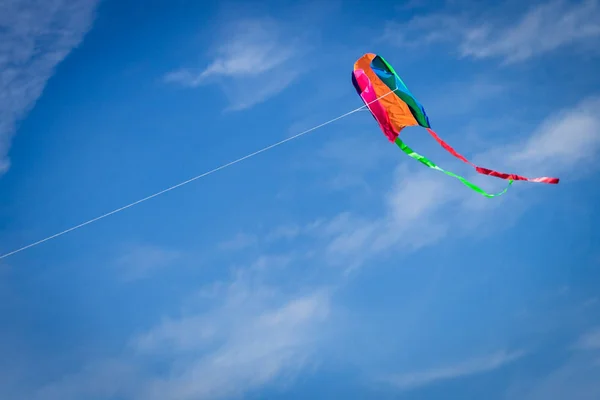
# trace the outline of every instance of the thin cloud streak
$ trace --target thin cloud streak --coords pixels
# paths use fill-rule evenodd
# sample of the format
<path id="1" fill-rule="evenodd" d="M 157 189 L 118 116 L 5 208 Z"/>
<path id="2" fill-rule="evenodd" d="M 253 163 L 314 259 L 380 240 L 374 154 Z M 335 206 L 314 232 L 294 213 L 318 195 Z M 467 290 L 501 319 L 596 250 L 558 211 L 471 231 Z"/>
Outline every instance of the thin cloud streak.
<path id="1" fill-rule="evenodd" d="M 142 397 L 148 399 L 218 399 L 233 396 L 238 396 L 272 382 L 283 374 L 295 373 L 304 368 L 311 358 L 314 329 L 326 320 L 329 312 L 328 295 L 318 291 L 291 300 L 279 307 L 265 308 L 256 303 L 255 295 L 262 297 L 262 293 L 249 293 L 251 297 L 234 295 L 235 301 L 205 318 L 197 317 L 185 318 L 150 332 L 145 341 L 143 348 L 161 352 L 171 348 L 177 353 L 183 351 L 193 356 L 199 351 L 204 354 L 178 367 L 174 366 L 169 377 L 152 379 L 149 383 L 147 393 Z M 215 342 L 221 344 L 214 347 Z"/>
<path id="2" fill-rule="evenodd" d="M 158 270 L 162 268 L 166 268 L 172 265 L 181 258 L 182 254 L 178 251 L 147 244 L 136 244 L 127 247 L 118 258 L 115 263 L 124 281 L 135 281 L 150 277 Z"/>
<path id="3" fill-rule="evenodd" d="M 582 335 L 581 336 L 574 345 L 573 347 L 578 350 L 600 350 L 600 326 L 590 330 Z"/>
<path id="4" fill-rule="evenodd" d="M 492 15 L 472 15 L 468 12 L 460 14 L 447 14 L 441 13 L 415 17 L 404 23 L 389 23 L 383 38 L 400 47 L 411 47 L 443 43 L 456 45 L 459 56 L 477 59 L 499 58 L 506 64 L 519 63 L 569 46 L 573 46 L 600 37 L 600 8 L 598 0 L 586 0 L 577 3 L 561 1 L 552 1 L 530 7 L 519 17 L 504 21 L 488 22 L 498 18 L 499 11 Z M 486 22 L 474 23 L 482 20 Z"/>
<path id="5" fill-rule="evenodd" d="M 525 355 L 525 351 L 517 351 L 511 352 L 505 351 L 501 351 L 486 356 L 467 360 L 456 364 L 423 371 L 393 375 L 385 378 L 384 381 L 398 389 L 403 390 L 407 390 L 429 385 L 441 381 L 454 379 L 483 373 L 492 371 L 502 367 L 519 359 Z"/>
<path id="6" fill-rule="evenodd" d="M 0 3 L 0 176 L 9 169 L 10 162 L 7 157 L 12 138 L 17 128 L 17 123 L 26 117 L 42 94 L 47 82 L 54 73 L 55 69 L 68 55 L 73 49 L 80 45 L 92 25 L 98 0 L 50 0 L 42 2 L 30 0 L 5 0 Z"/>
<path id="7" fill-rule="evenodd" d="M 302 70 L 298 65 L 298 60 L 308 49 L 302 35 L 290 35 L 291 28 L 280 22 L 268 18 L 239 20 L 231 24 L 223 41 L 217 43 L 213 61 L 204 69 L 181 68 L 165 75 L 165 82 L 192 88 L 211 83 L 219 83 L 230 102 L 228 111 L 240 111 L 251 107 L 279 94 L 294 82 L 301 75 Z"/>

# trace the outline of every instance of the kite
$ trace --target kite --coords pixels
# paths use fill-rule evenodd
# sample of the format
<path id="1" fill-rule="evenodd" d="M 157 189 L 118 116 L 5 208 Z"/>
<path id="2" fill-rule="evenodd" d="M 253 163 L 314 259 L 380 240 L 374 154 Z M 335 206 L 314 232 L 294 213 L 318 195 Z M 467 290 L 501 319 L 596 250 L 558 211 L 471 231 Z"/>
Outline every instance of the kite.
<path id="1" fill-rule="evenodd" d="M 455 150 L 437 135 L 431 128 L 430 122 L 424 108 L 417 100 L 397 74 L 393 68 L 383 57 L 368 52 L 355 62 L 351 80 L 356 90 L 390 142 L 395 142 L 403 152 L 430 168 L 437 170 L 458 179 L 465 185 L 485 197 L 495 197 L 505 193 L 515 180 L 552 184 L 558 184 L 559 179 L 550 177 L 528 178 L 520 175 L 503 173 L 475 165 Z M 494 194 L 488 193 L 459 175 L 443 169 L 425 157 L 415 152 L 402 141 L 399 136 L 401 130 L 409 126 L 420 126 L 426 129 L 433 138 L 447 151 L 455 157 L 473 167 L 480 174 L 492 176 L 509 181 L 508 186 L 501 192 Z"/>

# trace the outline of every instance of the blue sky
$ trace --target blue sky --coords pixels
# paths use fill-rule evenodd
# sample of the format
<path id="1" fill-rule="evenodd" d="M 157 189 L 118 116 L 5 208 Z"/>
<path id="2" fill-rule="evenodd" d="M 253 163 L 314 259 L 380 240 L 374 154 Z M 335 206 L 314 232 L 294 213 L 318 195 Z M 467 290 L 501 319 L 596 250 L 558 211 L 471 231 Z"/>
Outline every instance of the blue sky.
<path id="1" fill-rule="evenodd" d="M 307 129 L 362 105 L 349 80 L 353 62 L 367 51 L 381 54 L 392 64 L 428 112 L 433 128 L 460 152 L 486 167 L 528 175 L 561 177 L 559 186 L 517 182 L 504 197 L 486 200 L 452 179 L 414 162 L 387 141 L 368 112 L 360 112 L 244 162 L 71 233 L 0 261 L 0 398 L 5 399 L 122 399 L 167 400 L 252 398 L 319 399 L 596 399 L 600 397 L 600 253 L 597 156 L 600 148 L 600 2 L 568 2 L 380 1 L 375 8 L 365 1 L 241 2 L 48 0 L 44 2 L 8 0 L 0 8 L 0 253 L 5 253 L 160 190 Z M 502 189 L 504 181 L 480 176 L 442 150 L 423 130 L 411 128 L 402 133 L 407 144 L 449 170 L 463 174 L 492 192 Z"/>

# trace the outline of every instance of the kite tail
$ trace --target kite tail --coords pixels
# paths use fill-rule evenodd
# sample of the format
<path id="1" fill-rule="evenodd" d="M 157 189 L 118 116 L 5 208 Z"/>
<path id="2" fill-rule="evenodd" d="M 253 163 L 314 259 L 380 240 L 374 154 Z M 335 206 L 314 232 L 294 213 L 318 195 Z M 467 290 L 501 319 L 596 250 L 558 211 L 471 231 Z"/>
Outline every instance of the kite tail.
<path id="1" fill-rule="evenodd" d="M 445 170 L 439 167 L 434 163 L 425 157 L 415 152 L 410 148 L 398 137 L 395 142 L 399 147 L 402 151 L 412 158 L 433 169 L 437 170 L 455 178 L 459 180 L 466 186 L 470 188 L 476 192 L 484 196 L 489 198 L 499 196 L 505 193 L 513 182 L 513 179 L 508 178 L 509 182 L 507 187 L 499 193 L 493 194 L 488 193 L 463 177 L 453 173 Z"/>
<path id="2" fill-rule="evenodd" d="M 434 131 L 429 128 L 426 129 L 436 141 L 446 150 L 451 154 L 462 161 L 472 166 L 480 174 L 492 176 L 502 179 L 526 181 L 533 182 L 551 184 L 559 184 L 559 178 L 547 177 L 528 178 L 520 175 L 504 173 L 477 166 L 461 155 L 437 135 Z"/>

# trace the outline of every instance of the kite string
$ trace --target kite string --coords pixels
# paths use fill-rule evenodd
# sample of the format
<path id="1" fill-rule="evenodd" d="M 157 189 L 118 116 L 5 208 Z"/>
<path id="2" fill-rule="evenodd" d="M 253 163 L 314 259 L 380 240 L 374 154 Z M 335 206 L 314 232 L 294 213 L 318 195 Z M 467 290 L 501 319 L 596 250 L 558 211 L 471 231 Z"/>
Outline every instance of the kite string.
<path id="1" fill-rule="evenodd" d="M 207 176 L 238 163 L 267 151 L 307 134 L 320 128 L 344 118 L 365 108 L 382 98 L 383 98 L 395 91 L 392 90 L 387 93 L 368 103 L 360 107 L 327 121 L 297 134 L 230 162 L 182 182 L 143 198 L 84 222 L 62 231 L 12 251 L 1 255 L 0 260 L 53 239 L 73 231 L 117 213 L 149 200 L 199 179 Z"/>

